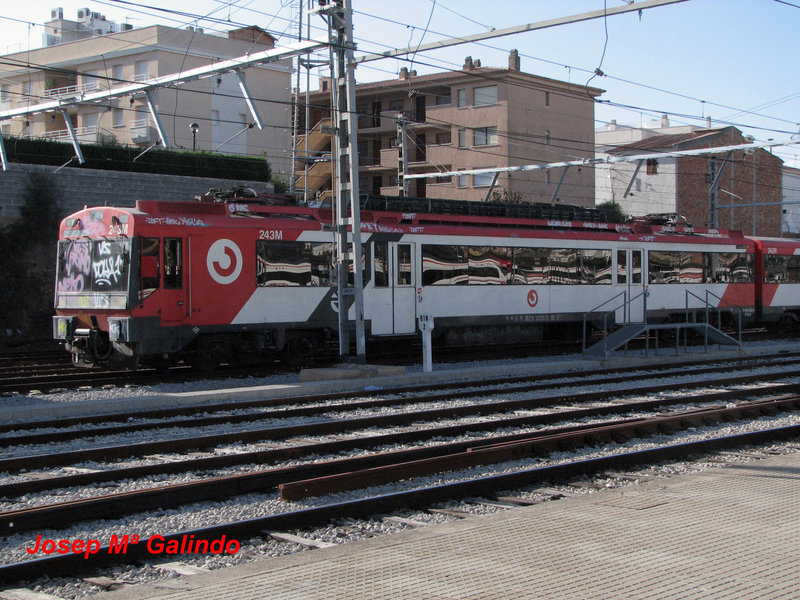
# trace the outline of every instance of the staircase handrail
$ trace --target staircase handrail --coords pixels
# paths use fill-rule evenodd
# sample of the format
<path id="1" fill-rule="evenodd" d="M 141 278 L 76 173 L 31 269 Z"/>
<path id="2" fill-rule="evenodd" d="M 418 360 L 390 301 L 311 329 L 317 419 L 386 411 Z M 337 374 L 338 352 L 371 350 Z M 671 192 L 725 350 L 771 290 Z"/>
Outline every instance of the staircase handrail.
<path id="1" fill-rule="evenodd" d="M 636 295 L 631 297 L 629 301 L 627 297 L 628 291 L 624 290 L 588 311 L 584 313 L 583 320 L 583 328 L 582 352 L 586 352 L 586 341 L 587 321 L 590 314 L 594 313 L 599 309 L 615 300 L 621 296 L 623 297 L 622 303 L 609 310 L 602 313 L 603 323 L 603 330 L 607 332 L 608 326 L 608 319 L 609 315 L 613 314 L 621 308 L 625 308 L 626 314 L 626 318 L 629 314 L 629 309 L 632 302 L 641 296 L 645 296 L 646 303 L 646 288 Z M 605 345 L 606 335 L 603 339 L 604 345 L 604 353 L 606 353 L 606 347 Z M 645 322 L 646 320 L 646 304 L 645 306 Z"/>
<path id="2" fill-rule="evenodd" d="M 737 334 L 740 349 L 742 345 L 742 333 L 743 309 L 741 306 L 733 304 L 707 289 L 705 290 L 705 299 L 699 296 L 693 292 L 687 289 L 685 292 L 685 312 L 686 322 L 689 323 L 689 297 L 692 296 L 702 303 L 705 313 L 705 323 L 710 326 L 709 315 L 710 309 L 720 309 L 723 304 L 732 309 L 735 309 L 737 314 L 737 325 L 738 329 Z M 721 311 L 717 311 L 717 329 L 722 331 L 721 322 Z M 713 305 L 709 300 L 710 295 L 718 301 L 719 305 Z"/>

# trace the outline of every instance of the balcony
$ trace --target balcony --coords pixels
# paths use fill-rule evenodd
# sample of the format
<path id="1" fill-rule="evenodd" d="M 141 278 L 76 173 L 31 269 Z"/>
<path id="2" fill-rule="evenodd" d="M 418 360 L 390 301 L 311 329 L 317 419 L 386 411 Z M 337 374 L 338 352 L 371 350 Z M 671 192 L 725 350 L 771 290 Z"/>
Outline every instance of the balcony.
<path id="1" fill-rule="evenodd" d="M 87 143 L 91 144 L 106 143 L 115 139 L 113 135 L 102 131 L 96 126 L 88 126 L 84 127 L 78 127 L 74 128 L 77 140 L 81 143 Z M 57 141 L 66 141 L 71 142 L 71 137 L 68 129 L 49 131 L 41 135 L 42 139 Z"/>
<path id="2" fill-rule="evenodd" d="M 68 98 L 79 97 L 86 93 L 91 92 L 98 91 L 101 89 L 98 81 L 91 81 L 86 83 L 53 88 L 43 90 L 42 96 L 46 98 L 61 99 Z"/>
<path id="3" fill-rule="evenodd" d="M 157 131 L 155 127 L 151 125 L 148 118 L 134 120 L 130 127 L 131 142 L 135 144 L 149 144 L 154 142 L 159 139 Z"/>

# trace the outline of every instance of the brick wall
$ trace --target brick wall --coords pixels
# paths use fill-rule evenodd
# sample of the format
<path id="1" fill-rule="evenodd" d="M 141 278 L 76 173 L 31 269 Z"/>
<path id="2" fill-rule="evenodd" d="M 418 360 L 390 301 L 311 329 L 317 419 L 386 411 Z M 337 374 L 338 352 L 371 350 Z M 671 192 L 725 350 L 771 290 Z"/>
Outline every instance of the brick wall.
<path id="1" fill-rule="evenodd" d="M 120 206 L 133 206 L 136 200 L 156 199 L 169 201 L 192 200 L 197 195 L 202 195 L 211 188 L 229 188 L 235 185 L 245 185 L 259 192 L 270 192 L 274 190 L 271 183 L 204 178 L 85 169 L 68 167 L 60 170 L 54 175 L 62 200 L 61 211 L 63 217 L 87 206 L 115 205 Z M 8 171 L 0 171 L 0 224 L 12 221 L 20 216 L 20 209 L 24 203 L 23 197 L 29 171 L 55 172 L 55 167 L 10 163 Z"/>
<path id="2" fill-rule="evenodd" d="M 740 230 L 746 235 L 755 235 L 767 237 L 781 237 L 782 195 L 782 161 L 764 149 L 757 149 L 754 154 L 746 154 L 742 151 L 734 152 L 725 167 L 719 183 L 718 205 L 751 204 L 755 195 L 756 202 L 770 205 L 751 207 L 724 208 L 718 209 L 718 228 Z M 677 212 L 685 216 L 692 225 L 700 227 L 709 226 L 709 157 L 683 157 L 678 159 L 677 200 Z M 740 135 L 725 142 L 729 144 L 746 143 Z M 715 157 L 718 172 L 722 165 L 724 155 Z M 755 233 L 753 228 L 755 211 Z"/>

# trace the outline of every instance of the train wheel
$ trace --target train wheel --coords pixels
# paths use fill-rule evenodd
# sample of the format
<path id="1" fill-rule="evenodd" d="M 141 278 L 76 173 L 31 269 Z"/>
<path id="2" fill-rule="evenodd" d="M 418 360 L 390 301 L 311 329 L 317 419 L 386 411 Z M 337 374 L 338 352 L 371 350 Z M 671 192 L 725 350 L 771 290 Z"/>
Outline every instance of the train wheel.
<path id="1" fill-rule="evenodd" d="M 796 336 L 797 320 L 790 315 L 786 314 L 779 318 L 775 326 L 775 330 L 778 336 L 787 338 Z"/>
<path id="2" fill-rule="evenodd" d="M 286 344 L 283 356 L 283 362 L 289 367 L 294 370 L 299 370 L 312 367 L 315 361 L 315 345 L 313 340 L 313 336 L 297 336 L 289 339 Z"/>
<path id="3" fill-rule="evenodd" d="M 191 366 L 196 370 L 213 371 L 217 369 L 221 364 L 231 360 L 231 343 L 223 336 L 206 336 L 199 340 L 196 351 L 190 361 Z"/>
<path id="4" fill-rule="evenodd" d="M 92 361 L 86 361 L 85 356 L 76 352 L 71 353 L 72 362 L 75 367 L 82 368 L 93 368 L 97 365 Z"/>

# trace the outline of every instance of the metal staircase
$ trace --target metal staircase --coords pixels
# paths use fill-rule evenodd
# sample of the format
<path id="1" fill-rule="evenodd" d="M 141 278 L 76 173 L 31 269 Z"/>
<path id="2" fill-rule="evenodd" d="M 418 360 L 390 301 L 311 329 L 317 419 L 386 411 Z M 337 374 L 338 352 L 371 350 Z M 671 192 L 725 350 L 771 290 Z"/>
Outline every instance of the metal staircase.
<path id="1" fill-rule="evenodd" d="M 685 321 L 654 324 L 646 322 L 647 309 L 646 304 L 647 292 L 645 291 L 628 300 L 626 291 L 621 293 L 588 312 L 584 316 L 583 356 L 587 358 L 598 358 L 607 359 L 611 353 L 621 348 L 627 353 L 629 342 L 644 334 L 645 344 L 645 356 L 649 356 L 650 350 L 651 332 L 662 330 L 674 330 L 675 354 L 680 354 L 682 336 L 684 351 L 689 347 L 688 335 L 691 330 L 702 336 L 704 343 L 704 351 L 708 351 L 709 344 L 721 346 L 734 346 L 742 350 L 742 308 L 725 302 L 707 289 L 703 298 L 686 289 L 685 294 Z M 602 331 L 609 331 L 608 323 L 609 317 L 622 310 L 624 322 L 593 345 L 586 348 L 587 322 L 595 314 L 594 320 L 598 320 L 597 311 L 621 297 L 623 302 L 610 310 L 602 312 L 603 322 Z M 737 313 L 738 339 L 723 332 L 721 328 L 722 313 L 721 304 L 727 305 L 727 310 Z M 641 296 L 643 299 L 643 314 L 645 318 L 643 322 L 631 322 L 630 305 Z M 698 308 L 704 312 L 705 318 L 703 322 L 693 321 L 698 315 Z M 716 311 L 717 327 L 711 325 L 712 311 Z M 659 354 L 658 335 L 654 335 L 655 353 Z M 700 306 L 690 306 L 693 299 L 700 302 Z M 711 298 L 718 302 L 712 305 Z"/>

